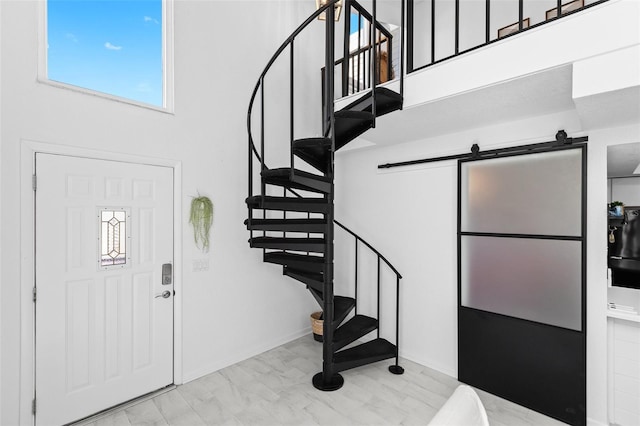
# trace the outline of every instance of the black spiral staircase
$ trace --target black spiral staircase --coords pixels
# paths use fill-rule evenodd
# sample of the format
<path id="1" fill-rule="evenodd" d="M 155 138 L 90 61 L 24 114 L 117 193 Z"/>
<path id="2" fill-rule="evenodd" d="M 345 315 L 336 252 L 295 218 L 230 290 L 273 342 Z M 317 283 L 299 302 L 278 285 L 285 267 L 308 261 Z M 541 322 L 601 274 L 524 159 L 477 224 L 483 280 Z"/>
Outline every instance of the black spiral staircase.
<path id="1" fill-rule="evenodd" d="M 343 385 L 343 378 L 338 372 L 395 357 L 395 364 L 388 368 L 393 374 L 403 374 L 403 369 L 398 364 L 399 295 L 401 275 L 384 256 L 355 233 L 334 220 L 334 156 L 336 151 L 357 137 L 375 126 L 376 117 L 402 109 L 403 68 L 400 63 L 399 93 L 374 83 L 359 93 L 351 103 L 338 111 L 334 111 L 334 79 L 336 63 L 334 56 L 335 35 L 334 8 L 338 0 L 333 0 L 317 10 L 280 46 L 263 71 L 251 97 L 247 121 L 249 137 L 248 168 L 248 218 L 245 223 L 250 233 L 250 247 L 263 249 L 263 262 L 280 265 L 285 275 L 304 284 L 322 308 L 324 320 L 323 333 L 323 369 L 313 377 L 313 385 L 320 390 L 337 390 Z M 294 42 L 299 34 L 321 14 L 326 14 L 325 47 L 325 69 L 322 84 L 323 96 L 322 137 L 294 138 L 294 114 L 298 113 L 294 104 Z M 265 77 L 276 60 L 284 51 L 289 53 L 290 82 L 289 165 L 270 169 L 265 163 Z M 334 295 L 334 235 L 335 225 L 353 237 L 355 242 L 355 297 Z M 358 250 L 362 246 L 377 256 L 377 270 L 378 312 L 376 318 L 358 313 L 358 278 Z M 391 342 L 380 335 L 381 264 L 395 273 L 395 343 Z M 379 46 L 374 39 L 375 30 L 370 31 L 369 58 L 370 76 L 377 76 Z M 350 34 L 349 24 L 351 8 L 363 8 L 354 1 L 345 0 L 343 5 L 345 12 L 345 34 Z M 256 120 L 260 124 L 260 145 L 256 147 L 252 130 Z M 259 195 L 254 195 L 254 168 L 258 168 L 259 161 Z M 254 117 L 253 110 L 259 93 L 260 117 Z M 365 343 L 356 342 L 375 331 L 378 335 Z M 296 159 L 307 164 L 303 167 L 314 172 L 300 170 L 295 165 Z M 370 23 L 377 25 L 375 0 Z M 350 49 L 346 39 L 344 58 L 348 58 Z M 348 83 L 343 81 L 343 94 L 347 94 Z M 404 17 L 404 0 L 400 12 Z M 343 70 L 342 75 L 346 77 L 348 73 Z M 347 319 L 354 309 L 354 315 Z"/>

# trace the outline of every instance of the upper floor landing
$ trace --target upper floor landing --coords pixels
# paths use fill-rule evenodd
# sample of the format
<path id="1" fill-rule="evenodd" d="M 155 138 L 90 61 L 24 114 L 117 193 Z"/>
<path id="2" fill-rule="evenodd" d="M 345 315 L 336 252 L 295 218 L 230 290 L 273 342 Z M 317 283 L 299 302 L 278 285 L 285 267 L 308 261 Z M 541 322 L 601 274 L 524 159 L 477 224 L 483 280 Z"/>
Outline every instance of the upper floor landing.
<path id="1" fill-rule="evenodd" d="M 609 0 L 498 40 L 456 56 L 440 61 L 408 74 L 405 80 L 404 111 L 389 118 L 382 117 L 384 124 L 367 133 L 363 146 L 370 144 L 392 144 L 411 141 L 496 123 L 575 109 L 585 130 L 607 126 L 625 125 L 640 120 L 640 2 L 633 0 Z"/>

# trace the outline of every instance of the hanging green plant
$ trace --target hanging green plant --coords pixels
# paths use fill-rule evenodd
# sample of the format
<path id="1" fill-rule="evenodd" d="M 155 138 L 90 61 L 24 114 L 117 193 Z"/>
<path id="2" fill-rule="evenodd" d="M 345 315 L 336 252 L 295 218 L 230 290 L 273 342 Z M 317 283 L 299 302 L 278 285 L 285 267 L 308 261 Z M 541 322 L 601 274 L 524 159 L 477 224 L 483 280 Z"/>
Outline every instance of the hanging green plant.
<path id="1" fill-rule="evenodd" d="M 204 195 L 192 198 L 189 223 L 194 227 L 194 238 L 196 246 L 204 252 L 208 252 L 210 244 L 210 231 L 213 220 L 213 205 L 210 199 Z"/>

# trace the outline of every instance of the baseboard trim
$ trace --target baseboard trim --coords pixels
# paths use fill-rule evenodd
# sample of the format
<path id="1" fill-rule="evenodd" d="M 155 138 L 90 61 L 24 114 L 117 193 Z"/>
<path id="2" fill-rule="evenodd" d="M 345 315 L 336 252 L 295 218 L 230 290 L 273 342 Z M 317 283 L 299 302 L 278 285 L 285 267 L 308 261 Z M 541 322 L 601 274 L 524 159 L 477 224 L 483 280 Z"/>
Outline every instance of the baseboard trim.
<path id="1" fill-rule="evenodd" d="M 590 418 L 587 418 L 587 425 L 590 426 L 609 426 L 609 424 L 605 422 L 598 421 L 594 419 Z"/>
<path id="2" fill-rule="evenodd" d="M 170 391 L 176 389 L 177 385 L 171 385 L 130 400 L 94 414 L 88 417 L 79 420 L 70 424 L 70 426 L 83 426 L 91 424 L 111 415 L 115 412 L 123 410 L 143 402 Z"/>
<path id="3" fill-rule="evenodd" d="M 407 353 L 402 350 L 400 357 L 416 363 L 425 367 L 432 369 L 456 379 L 457 379 L 457 371 L 443 365 L 432 360 L 421 357 L 411 353 Z"/>
<path id="4" fill-rule="evenodd" d="M 312 331 L 310 326 L 303 329 L 263 344 L 252 347 L 233 356 L 216 361 L 203 367 L 191 372 L 183 372 L 183 383 L 185 384 L 191 381 L 195 380 L 212 373 L 250 358 L 307 335 L 311 338 Z"/>

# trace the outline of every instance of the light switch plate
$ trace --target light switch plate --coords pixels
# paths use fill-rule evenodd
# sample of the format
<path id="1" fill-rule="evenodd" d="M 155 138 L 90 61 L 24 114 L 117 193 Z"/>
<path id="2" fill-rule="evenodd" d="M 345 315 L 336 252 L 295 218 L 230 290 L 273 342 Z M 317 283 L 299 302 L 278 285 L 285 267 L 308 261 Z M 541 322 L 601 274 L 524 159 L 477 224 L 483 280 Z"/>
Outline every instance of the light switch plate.
<path id="1" fill-rule="evenodd" d="M 208 271 L 209 269 L 209 260 L 208 258 L 204 258 L 202 259 L 197 259 L 193 260 L 193 272 L 197 272 Z"/>

